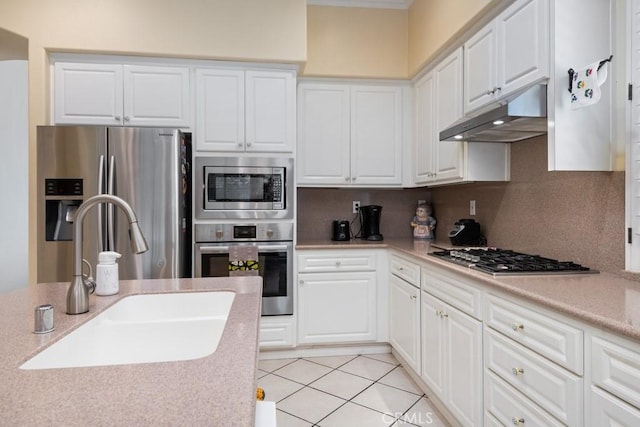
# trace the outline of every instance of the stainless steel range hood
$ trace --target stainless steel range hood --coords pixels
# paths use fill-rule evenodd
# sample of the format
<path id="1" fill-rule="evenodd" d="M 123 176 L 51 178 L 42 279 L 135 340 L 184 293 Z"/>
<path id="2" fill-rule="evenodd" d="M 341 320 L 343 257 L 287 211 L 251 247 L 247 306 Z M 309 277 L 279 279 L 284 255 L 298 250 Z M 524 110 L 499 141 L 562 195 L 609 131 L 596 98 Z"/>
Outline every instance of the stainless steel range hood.
<path id="1" fill-rule="evenodd" d="M 440 141 L 498 142 L 515 142 L 520 141 L 547 133 L 547 86 L 541 84 L 532 87 L 506 104 L 472 118 L 464 118 L 458 121 L 448 128 L 440 132 Z"/>

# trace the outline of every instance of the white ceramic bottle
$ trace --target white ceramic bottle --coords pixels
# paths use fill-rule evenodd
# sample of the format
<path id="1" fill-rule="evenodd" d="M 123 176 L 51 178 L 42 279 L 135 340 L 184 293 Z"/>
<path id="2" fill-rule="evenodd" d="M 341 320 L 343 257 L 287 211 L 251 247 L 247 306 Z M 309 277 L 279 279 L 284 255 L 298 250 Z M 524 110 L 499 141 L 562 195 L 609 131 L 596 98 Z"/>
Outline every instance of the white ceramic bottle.
<path id="1" fill-rule="evenodd" d="M 119 279 L 117 259 L 121 257 L 121 254 L 111 251 L 105 251 L 98 254 L 98 263 L 96 269 L 96 286 L 95 293 L 98 295 L 113 295 L 119 293 Z"/>

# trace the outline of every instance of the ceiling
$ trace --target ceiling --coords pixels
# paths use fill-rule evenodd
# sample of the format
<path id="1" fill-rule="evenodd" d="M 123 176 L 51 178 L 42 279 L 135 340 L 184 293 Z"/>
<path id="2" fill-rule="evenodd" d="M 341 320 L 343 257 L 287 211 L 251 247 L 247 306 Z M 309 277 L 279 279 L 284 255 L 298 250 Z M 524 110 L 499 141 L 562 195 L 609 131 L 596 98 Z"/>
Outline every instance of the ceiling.
<path id="1" fill-rule="evenodd" d="M 328 6 L 349 7 L 376 8 L 395 9 L 408 9 L 413 0 L 307 0 L 307 4 L 312 5 Z"/>

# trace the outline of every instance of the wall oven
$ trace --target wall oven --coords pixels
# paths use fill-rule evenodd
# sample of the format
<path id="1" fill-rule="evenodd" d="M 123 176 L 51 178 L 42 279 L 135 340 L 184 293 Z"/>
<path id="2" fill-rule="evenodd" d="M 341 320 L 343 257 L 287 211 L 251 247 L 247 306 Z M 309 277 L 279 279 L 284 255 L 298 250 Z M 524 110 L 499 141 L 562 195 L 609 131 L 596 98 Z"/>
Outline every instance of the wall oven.
<path id="1" fill-rule="evenodd" d="M 208 223 L 195 225 L 195 277 L 223 277 L 229 275 L 228 269 L 229 251 L 233 245 L 255 245 L 258 249 L 259 274 L 263 279 L 262 315 L 293 315 L 293 223 L 264 223 L 248 224 Z"/>
<path id="2" fill-rule="evenodd" d="M 293 219 L 293 158 L 203 157 L 196 157 L 195 164 L 195 214 L 197 219 Z"/>

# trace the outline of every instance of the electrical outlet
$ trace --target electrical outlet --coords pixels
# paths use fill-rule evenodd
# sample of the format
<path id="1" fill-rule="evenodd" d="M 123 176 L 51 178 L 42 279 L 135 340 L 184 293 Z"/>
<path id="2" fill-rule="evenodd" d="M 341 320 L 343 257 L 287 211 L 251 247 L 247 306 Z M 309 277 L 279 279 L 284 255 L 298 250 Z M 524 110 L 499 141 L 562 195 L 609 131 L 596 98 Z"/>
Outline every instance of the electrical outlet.
<path id="1" fill-rule="evenodd" d="M 469 204 L 470 210 L 469 208 L 470 215 L 476 215 L 476 201 L 474 200 L 470 200 L 470 206 Z"/>
<path id="2" fill-rule="evenodd" d="M 352 204 L 352 213 L 354 213 L 354 214 L 359 212 L 360 205 L 360 201 L 353 201 Z"/>

